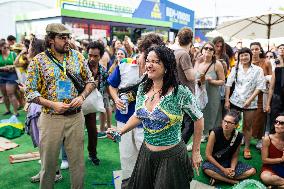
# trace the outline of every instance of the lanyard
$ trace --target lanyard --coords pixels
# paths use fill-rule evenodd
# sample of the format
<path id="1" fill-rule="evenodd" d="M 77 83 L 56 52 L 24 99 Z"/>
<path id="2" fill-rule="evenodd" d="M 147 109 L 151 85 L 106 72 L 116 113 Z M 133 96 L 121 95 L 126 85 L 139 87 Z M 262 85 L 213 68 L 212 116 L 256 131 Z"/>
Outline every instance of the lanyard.
<path id="1" fill-rule="evenodd" d="M 64 54 L 63 67 L 64 73 L 66 76 L 66 54 Z"/>
<path id="2" fill-rule="evenodd" d="M 64 74 L 66 75 L 66 54 L 64 54 L 64 59 L 62 65 Z M 53 61 L 58 64 L 61 65 L 61 63 L 53 56 L 51 56 L 52 60 Z"/>

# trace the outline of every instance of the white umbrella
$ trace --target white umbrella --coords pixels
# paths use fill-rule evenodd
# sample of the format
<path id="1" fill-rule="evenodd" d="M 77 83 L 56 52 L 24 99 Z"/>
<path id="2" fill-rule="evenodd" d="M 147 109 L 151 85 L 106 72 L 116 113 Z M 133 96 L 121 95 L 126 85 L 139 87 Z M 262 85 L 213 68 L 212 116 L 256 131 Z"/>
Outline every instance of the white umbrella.
<path id="1" fill-rule="evenodd" d="M 225 36 L 227 36 L 231 38 L 234 37 L 241 39 L 250 39 L 263 38 L 267 39 L 279 37 L 284 37 L 284 12 L 282 11 L 269 11 L 255 16 L 243 18 L 241 18 L 234 20 L 228 21 L 223 23 L 216 28 L 216 32 L 217 31 L 221 33 Z"/>
<path id="2" fill-rule="evenodd" d="M 214 31 L 211 31 L 205 34 L 207 35 L 204 36 L 211 38 L 213 38 L 219 36 L 224 37 L 224 35 L 218 31 L 216 30 L 212 30 Z"/>

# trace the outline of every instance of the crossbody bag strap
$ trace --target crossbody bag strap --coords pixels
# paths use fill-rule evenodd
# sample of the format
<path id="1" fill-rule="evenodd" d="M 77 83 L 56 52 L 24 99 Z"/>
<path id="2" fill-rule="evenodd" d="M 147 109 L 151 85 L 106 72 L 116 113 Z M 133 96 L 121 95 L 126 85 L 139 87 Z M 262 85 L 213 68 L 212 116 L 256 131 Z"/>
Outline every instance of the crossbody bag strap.
<path id="1" fill-rule="evenodd" d="M 214 154 L 215 156 L 219 158 L 227 152 L 230 148 L 231 147 L 233 146 L 236 140 L 238 135 L 238 131 L 236 129 L 234 135 L 232 138 L 229 146 L 226 147 L 226 148 L 219 151 Z"/>
<path id="2" fill-rule="evenodd" d="M 56 64 L 60 69 L 61 70 L 64 72 L 64 69 L 62 65 L 58 63 L 60 62 L 47 50 L 45 50 L 45 54 L 51 59 L 49 60 L 53 60 L 51 61 Z M 68 70 L 66 68 L 66 74 L 69 79 L 73 82 L 74 82 L 74 80 L 71 76 Z"/>
<path id="3" fill-rule="evenodd" d="M 47 50 L 45 50 L 45 54 L 47 55 L 50 60 L 52 60 L 52 62 L 56 64 L 60 69 L 60 70 L 64 71 L 63 67 L 58 63 L 59 61 Z"/>
<path id="4" fill-rule="evenodd" d="M 71 81 L 72 82 L 79 93 L 83 92 L 84 85 L 83 87 L 78 80 L 80 78 L 76 78 L 76 76 L 71 74 L 66 68 L 66 74 L 67 76 Z M 46 54 L 51 60 L 53 62 L 64 72 L 64 69 L 62 65 L 60 65 L 58 60 L 47 50 L 45 52 Z"/>
<path id="5" fill-rule="evenodd" d="M 205 76 L 211 66 L 214 64 L 212 61 L 204 73 Z"/>

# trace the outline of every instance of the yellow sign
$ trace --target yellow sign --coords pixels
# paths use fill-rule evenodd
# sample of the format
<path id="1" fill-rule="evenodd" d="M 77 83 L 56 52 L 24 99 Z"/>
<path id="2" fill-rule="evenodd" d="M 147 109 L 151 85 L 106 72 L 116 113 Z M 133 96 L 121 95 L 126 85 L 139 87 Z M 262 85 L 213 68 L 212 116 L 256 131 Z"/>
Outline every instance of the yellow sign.
<path id="1" fill-rule="evenodd" d="M 151 17 L 157 19 L 161 19 L 162 17 L 160 10 L 159 3 L 155 3 L 154 7 L 151 13 Z"/>

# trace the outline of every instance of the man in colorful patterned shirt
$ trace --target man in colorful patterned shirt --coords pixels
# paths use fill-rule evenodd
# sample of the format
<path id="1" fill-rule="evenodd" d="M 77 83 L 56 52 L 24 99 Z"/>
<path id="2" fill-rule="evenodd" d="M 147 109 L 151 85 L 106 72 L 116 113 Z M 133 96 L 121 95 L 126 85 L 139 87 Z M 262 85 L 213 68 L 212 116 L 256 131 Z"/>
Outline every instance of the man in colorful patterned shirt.
<path id="1" fill-rule="evenodd" d="M 49 189 L 54 187 L 54 181 L 59 153 L 61 144 L 63 143 L 68 157 L 70 168 L 71 182 L 72 188 L 83 188 L 84 174 L 84 156 L 83 152 L 84 138 L 84 119 L 81 110 L 81 106 L 84 100 L 95 87 L 94 80 L 88 67 L 83 55 L 76 51 L 69 48 L 70 31 L 62 24 L 48 24 L 46 30 L 47 34 L 45 39 L 47 50 L 37 55 L 31 62 L 28 68 L 26 86 L 26 98 L 28 102 L 33 102 L 43 106 L 38 125 L 39 129 L 40 147 L 40 153 L 42 165 L 41 171 L 40 186 L 41 189 Z M 67 75 L 69 73 L 75 75 L 78 80 L 82 80 L 81 85 L 85 85 L 83 92 L 79 93 L 73 82 Z"/>

